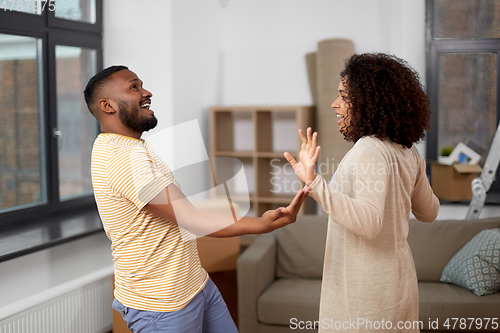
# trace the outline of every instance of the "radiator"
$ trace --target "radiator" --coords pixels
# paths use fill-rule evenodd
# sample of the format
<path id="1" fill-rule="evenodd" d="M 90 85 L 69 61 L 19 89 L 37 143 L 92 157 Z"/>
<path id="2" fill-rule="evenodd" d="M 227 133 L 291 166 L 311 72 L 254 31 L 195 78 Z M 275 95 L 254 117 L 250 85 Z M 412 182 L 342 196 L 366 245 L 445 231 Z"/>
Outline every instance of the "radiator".
<path id="1" fill-rule="evenodd" d="M 111 266 L 73 280 L 0 309 L 0 333 L 103 333 L 112 331 L 112 282 L 113 267 Z"/>

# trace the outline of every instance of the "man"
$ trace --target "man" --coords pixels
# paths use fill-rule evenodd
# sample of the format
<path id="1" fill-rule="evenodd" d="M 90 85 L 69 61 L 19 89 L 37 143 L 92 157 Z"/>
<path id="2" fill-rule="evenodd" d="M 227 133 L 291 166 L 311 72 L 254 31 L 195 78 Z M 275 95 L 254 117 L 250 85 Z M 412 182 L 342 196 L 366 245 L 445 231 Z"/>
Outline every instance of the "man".
<path id="1" fill-rule="evenodd" d="M 266 212 L 261 218 L 244 217 L 235 222 L 232 215 L 197 209 L 186 199 L 168 166 L 154 154 L 151 148 L 141 137 L 142 133 L 155 127 L 158 121 L 150 108 L 152 94 L 143 88 L 142 81 L 125 66 L 113 66 L 103 70 L 90 79 L 84 92 L 86 102 L 90 111 L 99 122 L 102 132 L 95 141 L 92 156 L 92 178 L 95 197 L 106 233 L 111 241 L 115 266 L 115 297 L 113 308 L 119 311 L 133 332 L 237 332 L 221 295 L 200 264 L 195 239 L 183 237 L 186 233 L 184 229 L 197 234 L 219 237 L 266 233 L 294 222 L 299 209 L 307 194 L 303 191 L 299 191 L 289 206 Z"/>

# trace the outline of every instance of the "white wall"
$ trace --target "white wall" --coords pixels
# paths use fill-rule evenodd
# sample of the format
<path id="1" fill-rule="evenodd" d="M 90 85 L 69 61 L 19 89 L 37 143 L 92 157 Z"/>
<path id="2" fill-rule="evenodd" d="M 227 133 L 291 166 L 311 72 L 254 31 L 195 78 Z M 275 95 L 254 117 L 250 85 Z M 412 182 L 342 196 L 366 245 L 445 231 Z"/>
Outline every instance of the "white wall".
<path id="1" fill-rule="evenodd" d="M 424 51 L 425 39 L 425 8 L 424 1 L 376 0 L 270 0 L 231 0 L 225 11 L 226 19 L 224 32 L 225 36 L 224 50 L 223 103 L 230 104 L 287 104 L 310 105 L 312 101 L 309 91 L 304 57 L 306 53 L 316 51 L 318 41 L 333 38 L 344 38 L 351 39 L 355 45 L 356 52 L 389 52 L 404 58 L 421 73 L 425 73 L 425 55 Z"/>
<path id="2" fill-rule="evenodd" d="M 104 32 L 103 37 L 104 67 L 115 65 L 124 65 L 137 74 L 144 83 L 144 87 L 153 93 L 151 110 L 155 110 L 155 114 L 159 121 L 159 125 L 152 133 L 172 125 L 173 114 L 172 105 L 173 101 L 172 90 L 172 46 L 171 1 L 149 0 L 142 0 L 138 2 L 125 2 L 121 0 L 105 0 L 104 5 Z"/>
<path id="3" fill-rule="evenodd" d="M 223 50 L 224 12 L 220 6 L 218 0 L 172 0 L 172 11 L 173 35 L 172 39 L 173 61 L 173 125 L 196 119 L 199 123 L 206 149 L 208 152 L 208 127 L 209 107 L 222 104 L 222 82 Z M 199 193 L 210 186 L 210 170 L 202 170 L 191 175 L 191 182 L 181 184 L 186 193 Z M 182 142 L 175 142 L 175 159 L 186 159 L 185 154 L 193 154 L 192 150 L 182 149 Z M 199 195 L 195 200 L 205 199 L 207 195 Z"/>
<path id="4" fill-rule="evenodd" d="M 306 53 L 315 51 L 320 40 L 332 38 L 347 38 L 353 40 L 357 52 L 389 52 L 405 59 L 423 76 L 425 71 L 425 2 L 420 0 L 348 0 L 226 0 L 229 4 L 223 8 L 220 0 L 173 0 L 174 78 L 174 92 L 175 118 L 187 120 L 199 115 L 201 105 L 211 102 L 229 105 L 256 104 L 311 104 L 304 57 Z"/>

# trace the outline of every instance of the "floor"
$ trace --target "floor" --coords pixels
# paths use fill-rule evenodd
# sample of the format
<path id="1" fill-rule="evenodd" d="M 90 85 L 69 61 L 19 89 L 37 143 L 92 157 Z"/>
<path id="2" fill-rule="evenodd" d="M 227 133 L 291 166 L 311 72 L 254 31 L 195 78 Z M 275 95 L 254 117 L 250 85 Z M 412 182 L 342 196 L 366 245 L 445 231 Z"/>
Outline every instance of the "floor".
<path id="1" fill-rule="evenodd" d="M 440 210 L 438 215 L 437 220 L 450 219 L 464 219 L 468 211 L 469 205 L 467 204 L 441 204 Z M 500 205 L 485 205 L 481 211 L 480 218 L 496 217 L 500 216 Z"/>

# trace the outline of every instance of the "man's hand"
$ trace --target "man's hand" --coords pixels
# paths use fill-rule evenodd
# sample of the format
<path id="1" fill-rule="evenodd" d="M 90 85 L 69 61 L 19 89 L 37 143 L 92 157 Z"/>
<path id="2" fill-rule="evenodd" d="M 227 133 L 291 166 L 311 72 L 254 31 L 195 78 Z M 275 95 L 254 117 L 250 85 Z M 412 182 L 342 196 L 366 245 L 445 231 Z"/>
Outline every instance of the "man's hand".
<path id="1" fill-rule="evenodd" d="M 311 134 L 312 130 L 309 126 L 307 129 L 307 137 L 299 128 L 299 134 L 301 138 L 302 142 L 301 149 L 299 155 L 300 162 L 297 162 L 289 152 L 285 152 L 284 155 L 287 160 L 292 166 L 296 174 L 301 181 L 309 185 L 315 178 L 316 174 L 314 167 L 319 155 L 320 150 L 320 146 L 317 146 L 317 131 Z"/>
<path id="2" fill-rule="evenodd" d="M 306 198 L 308 194 L 308 192 L 304 190 L 300 190 L 296 195 L 290 204 L 286 207 L 281 207 L 277 209 L 273 210 L 266 211 L 262 216 L 261 220 L 263 225 L 263 229 L 262 233 L 270 232 L 277 229 L 285 226 L 296 221 L 297 215 L 302 204 Z"/>

